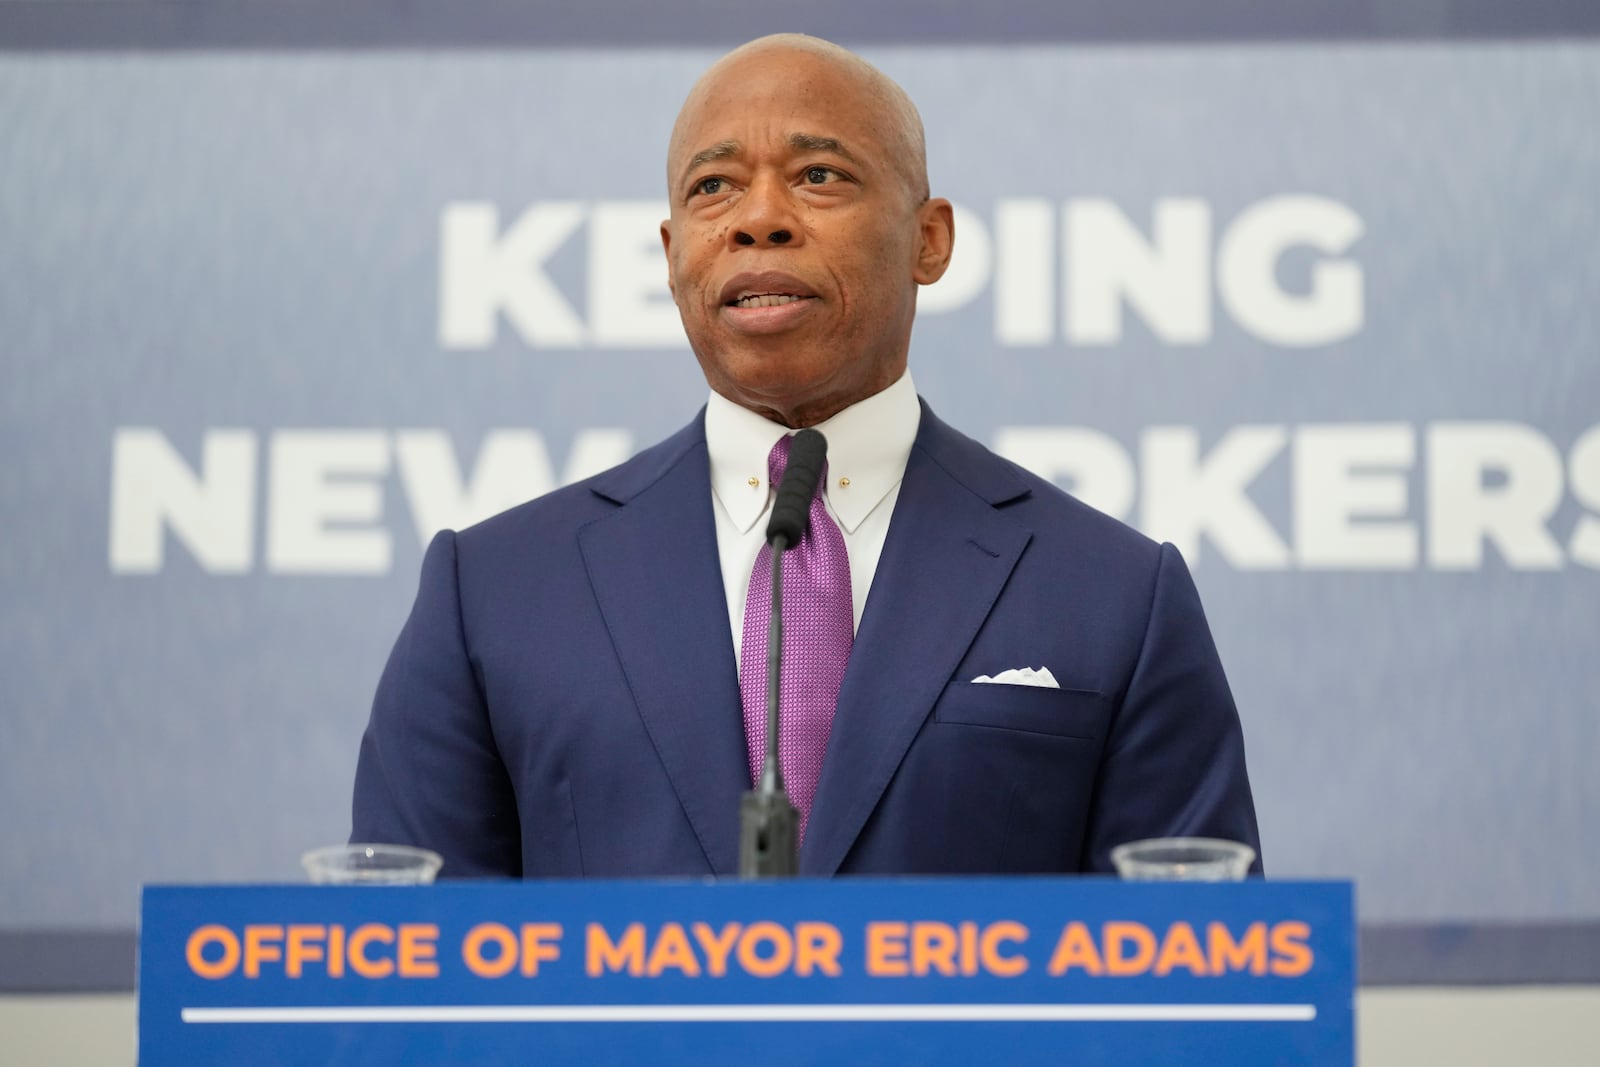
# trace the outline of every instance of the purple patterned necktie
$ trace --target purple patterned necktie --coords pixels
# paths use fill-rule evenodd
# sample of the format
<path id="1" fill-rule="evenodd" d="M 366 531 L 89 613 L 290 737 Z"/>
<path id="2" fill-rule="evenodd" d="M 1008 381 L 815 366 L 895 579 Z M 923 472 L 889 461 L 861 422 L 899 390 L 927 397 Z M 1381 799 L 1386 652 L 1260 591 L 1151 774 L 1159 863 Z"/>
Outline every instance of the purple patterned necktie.
<path id="1" fill-rule="evenodd" d="M 818 783 L 840 689 L 853 640 L 853 608 L 850 572 L 843 536 L 824 506 L 820 485 L 810 504 L 807 529 L 799 543 L 784 555 L 782 574 L 783 641 L 779 709 L 779 753 L 785 788 L 800 817 L 799 833 L 803 840 Z M 741 648 L 740 683 L 752 783 L 759 779 L 766 743 L 766 647 L 772 599 L 772 547 L 763 544 L 755 563 L 748 588 Z M 768 459 L 770 486 L 778 486 L 787 463 L 792 436 L 785 435 L 773 446 Z"/>

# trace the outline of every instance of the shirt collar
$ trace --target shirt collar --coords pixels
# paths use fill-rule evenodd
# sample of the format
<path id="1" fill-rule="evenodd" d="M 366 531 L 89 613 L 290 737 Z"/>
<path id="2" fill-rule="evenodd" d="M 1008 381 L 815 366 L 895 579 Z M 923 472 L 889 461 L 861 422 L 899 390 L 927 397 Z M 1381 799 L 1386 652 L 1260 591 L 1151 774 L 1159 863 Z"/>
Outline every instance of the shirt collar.
<path id="1" fill-rule="evenodd" d="M 852 533 L 901 480 L 920 421 L 920 407 L 909 371 L 888 388 L 849 407 L 814 427 L 828 440 L 828 467 L 823 494 L 836 520 L 847 534 Z M 713 392 L 706 408 L 705 426 L 713 493 L 728 518 L 741 533 L 749 531 L 767 510 L 773 488 L 768 484 L 767 457 L 779 437 L 791 431 Z"/>

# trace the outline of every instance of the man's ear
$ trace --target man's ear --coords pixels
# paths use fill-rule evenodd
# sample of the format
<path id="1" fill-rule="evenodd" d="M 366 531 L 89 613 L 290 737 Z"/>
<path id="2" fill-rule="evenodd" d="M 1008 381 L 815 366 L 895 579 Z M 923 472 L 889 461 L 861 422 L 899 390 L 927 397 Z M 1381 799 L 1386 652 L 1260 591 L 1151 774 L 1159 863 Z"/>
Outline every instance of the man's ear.
<path id="1" fill-rule="evenodd" d="M 673 274 L 670 248 L 672 236 L 670 226 L 672 220 L 668 219 L 662 221 L 660 225 L 660 236 L 667 265 L 667 280 L 669 291 L 675 299 L 675 284 Z"/>
<path id="2" fill-rule="evenodd" d="M 913 277 L 918 284 L 929 285 L 939 280 L 948 267 L 953 247 L 954 233 L 953 210 L 949 200 L 935 197 L 923 203 L 917 211 L 920 240 L 919 252 L 914 266 Z"/>

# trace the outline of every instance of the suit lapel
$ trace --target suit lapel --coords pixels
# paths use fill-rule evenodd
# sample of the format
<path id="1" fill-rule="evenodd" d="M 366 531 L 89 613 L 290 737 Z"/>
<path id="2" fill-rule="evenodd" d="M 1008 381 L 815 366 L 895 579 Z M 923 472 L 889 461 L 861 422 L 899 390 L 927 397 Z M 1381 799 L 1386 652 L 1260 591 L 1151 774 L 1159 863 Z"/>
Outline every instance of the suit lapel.
<path id="1" fill-rule="evenodd" d="M 579 538 L 590 581 L 642 720 L 713 872 L 732 875 L 737 868 L 739 802 L 748 780 L 741 707 L 718 554 L 702 420 L 687 429 L 597 482 L 594 492 L 623 506 L 580 530 Z"/>
<path id="2" fill-rule="evenodd" d="M 1026 485 L 1007 464 L 937 420 L 925 407 L 842 688 L 800 864 L 803 875 L 830 875 L 836 873 L 883 794 L 905 754 L 993 606 L 1032 534 L 995 507 L 1027 493 Z"/>

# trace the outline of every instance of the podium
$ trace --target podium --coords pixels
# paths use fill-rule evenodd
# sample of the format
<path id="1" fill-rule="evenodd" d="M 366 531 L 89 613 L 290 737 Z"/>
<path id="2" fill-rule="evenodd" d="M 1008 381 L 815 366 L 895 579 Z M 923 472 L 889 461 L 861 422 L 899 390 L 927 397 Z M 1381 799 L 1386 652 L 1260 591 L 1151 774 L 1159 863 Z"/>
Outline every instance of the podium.
<path id="1" fill-rule="evenodd" d="M 417 887 L 157 886 L 143 890 L 138 968 L 140 1064 L 174 1064 L 769 1064 L 1186 1063 L 1346 1065 L 1354 1063 L 1354 934 L 1352 886 L 1343 882 L 1126 883 L 1104 877 L 789 880 L 764 882 L 604 881 L 449 883 Z"/>

